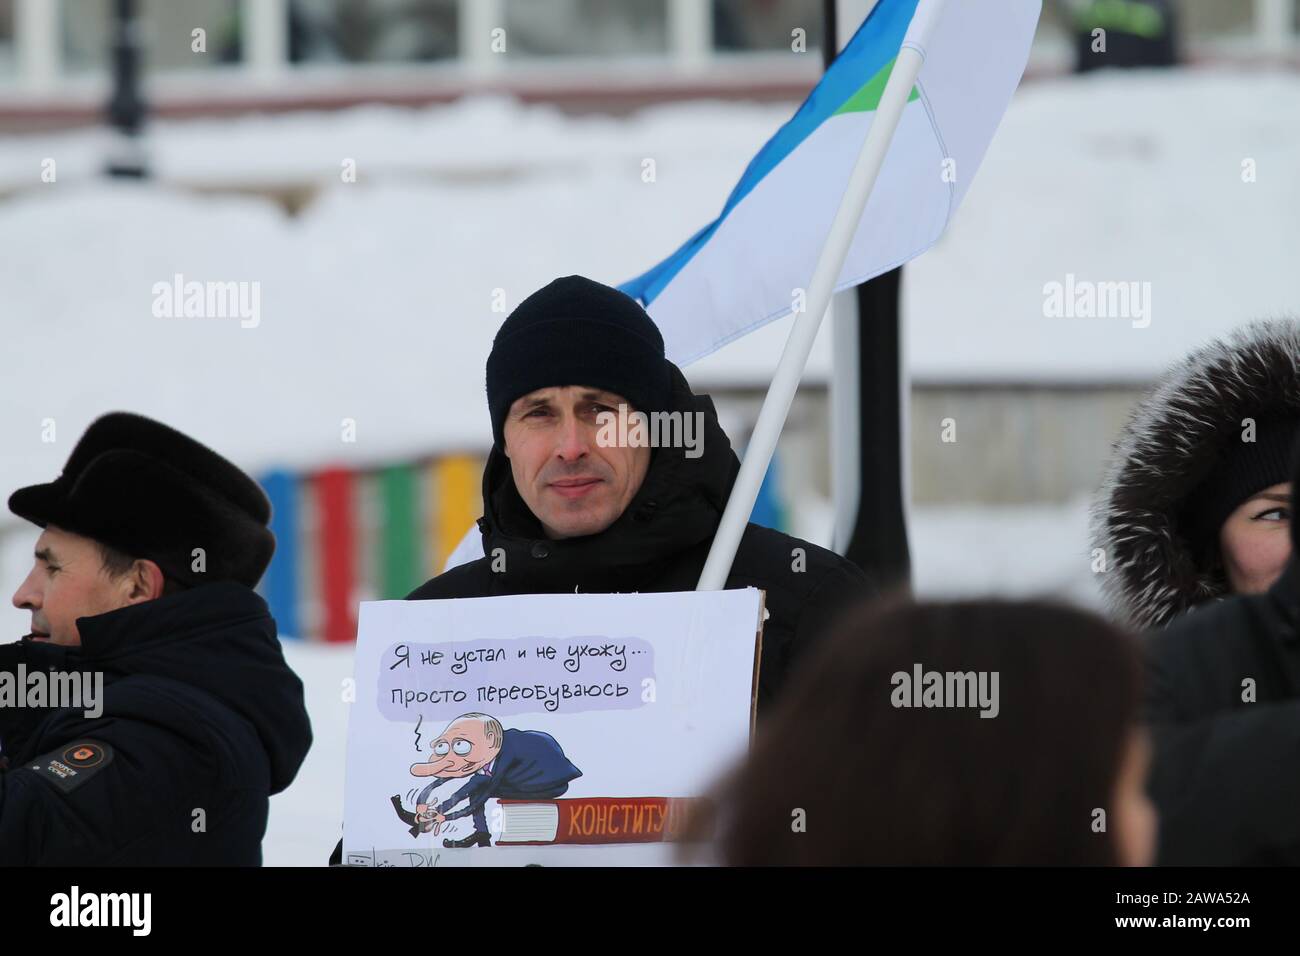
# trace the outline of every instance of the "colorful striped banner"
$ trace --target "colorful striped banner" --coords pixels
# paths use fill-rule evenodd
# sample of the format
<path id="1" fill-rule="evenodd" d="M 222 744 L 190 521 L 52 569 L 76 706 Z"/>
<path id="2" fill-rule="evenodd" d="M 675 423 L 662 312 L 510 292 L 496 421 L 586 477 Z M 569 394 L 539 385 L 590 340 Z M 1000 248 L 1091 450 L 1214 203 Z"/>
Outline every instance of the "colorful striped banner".
<path id="1" fill-rule="evenodd" d="M 356 615 L 354 587 L 354 567 L 356 531 L 353 493 L 354 479 L 352 472 L 342 469 L 331 469 L 317 474 L 315 481 L 320 564 L 320 591 L 324 617 L 322 631 L 326 642 L 350 642 L 356 639 Z"/>
<path id="2" fill-rule="evenodd" d="M 271 502 L 272 512 L 270 527 L 276 539 L 275 554 L 261 582 L 260 589 L 277 624 L 280 637 L 299 638 L 303 636 L 300 627 L 298 588 L 298 569 L 299 565 L 297 481 L 293 475 L 284 471 L 274 471 L 264 476 L 260 482 Z"/>
<path id="3" fill-rule="evenodd" d="M 433 552 L 434 563 L 430 571 L 431 575 L 441 573 L 446 561 L 467 531 L 482 513 L 481 481 L 483 460 L 467 455 L 457 455 L 437 459 L 431 466 L 433 500 L 431 504 Z"/>
<path id="4" fill-rule="evenodd" d="M 380 474 L 380 490 L 381 520 L 379 539 L 379 572 L 378 591 L 380 599 L 402 599 L 425 580 L 420 559 L 420 541 L 417 494 L 418 474 L 413 466 L 399 465 L 384 469 Z"/>

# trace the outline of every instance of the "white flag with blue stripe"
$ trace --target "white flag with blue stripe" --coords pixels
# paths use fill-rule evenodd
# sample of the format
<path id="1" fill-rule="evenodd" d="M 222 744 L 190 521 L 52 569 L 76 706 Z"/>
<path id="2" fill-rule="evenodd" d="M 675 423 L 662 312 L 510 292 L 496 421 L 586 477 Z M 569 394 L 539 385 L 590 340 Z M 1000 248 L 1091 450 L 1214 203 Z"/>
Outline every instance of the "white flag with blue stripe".
<path id="1" fill-rule="evenodd" d="M 917 48 L 925 59 L 837 282 L 837 289 L 852 287 L 907 262 L 937 242 L 965 194 L 1024 71 L 1042 0 L 950 0 L 931 11 L 930 0 L 881 0 L 799 109 L 752 160 L 717 217 L 661 263 L 619 287 L 642 303 L 661 328 L 669 358 L 682 366 L 799 307 L 801 290 L 807 286 L 898 52 L 904 44 Z M 923 31 L 918 28 L 933 13 L 936 21 Z"/>

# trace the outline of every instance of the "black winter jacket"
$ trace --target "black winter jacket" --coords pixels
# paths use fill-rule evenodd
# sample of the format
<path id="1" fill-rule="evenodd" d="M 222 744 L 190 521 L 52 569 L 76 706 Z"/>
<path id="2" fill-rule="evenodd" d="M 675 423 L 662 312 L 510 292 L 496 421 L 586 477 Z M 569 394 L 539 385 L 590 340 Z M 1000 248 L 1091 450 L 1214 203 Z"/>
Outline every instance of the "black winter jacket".
<path id="1" fill-rule="evenodd" d="M 78 621 L 80 648 L 25 642 L 0 646 L 0 671 L 14 676 L 35 671 L 103 673 L 102 715 L 87 718 L 84 707 L 56 709 L 0 707 L 0 865 L 259 865 L 270 795 L 284 790 L 293 779 L 312 743 L 301 681 L 286 664 L 265 602 L 252 591 L 234 583 L 215 583 Z"/>
<path id="2" fill-rule="evenodd" d="M 1209 865 L 1300 864 L 1300 631 L 1300 565 L 1294 559 L 1268 594 L 1226 598 L 1200 607 L 1149 638 L 1147 707 L 1156 748 L 1148 787 L 1161 813 L 1158 862 L 1169 865 Z"/>

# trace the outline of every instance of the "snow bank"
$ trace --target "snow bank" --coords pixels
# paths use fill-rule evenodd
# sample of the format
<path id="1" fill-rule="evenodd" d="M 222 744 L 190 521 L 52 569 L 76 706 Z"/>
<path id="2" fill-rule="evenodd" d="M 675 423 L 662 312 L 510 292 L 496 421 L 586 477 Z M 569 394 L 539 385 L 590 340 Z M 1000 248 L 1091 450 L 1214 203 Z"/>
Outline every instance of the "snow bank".
<path id="1" fill-rule="evenodd" d="M 159 416 L 212 442 L 250 468 L 372 462 L 414 453 L 482 446 L 488 429 L 482 400 L 482 361 L 503 314 L 493 309 L 496 289 L 507 310 L 548 278 L 576 271 L 618 282 L 661 257 L 712 216 L 755 149 L 790 111 L 781 107 L 708 103 L 661 106 L 628 118 L 572 117 L 499 99 L 479 99 L 418 111 L 368 108 L 342 113 L 157 124 L 152 140 L 163 185 L 114 185 L 90 177 L 101 156 L 102 134 L 86 132 L 2 140 L 0 183 L 29 187 L 0 206 L 0 314 L 11 358 L 0 390 L 0 471 L 10 486 L 52 475 L 85 423 L 108 408 L 127 408 Z M 1300 110 L 1300 77 L 1183 72 L 1062 79 L 1027 85 L 1017 96 L 966 203 L 943 242 L 909 268 L 905 288 L 910 368 L 921 380 L 1086 380 L 1148 378 L 1194 344 L 1252 317 L 1300 308 L 1300 280 L 1290 242 L 1300 210 L 1300 127 L 1286 121 Z M 1086 280 L 1150 282 L 1153 322 L 1141 330 L 1126 319 L 1050 319 L 1043 316 L 1043 285 L 1071 274 Z M 230 319 L 157 318 L 151 312 L 154 285 L 180 275 L 187 280 L 259 283 L 260 319 L 255 329 Z M 779 352 L 785 327 L 781 322 L 691 367 L 692 378 L 707 386 L 763 383 Z M 192 194 L 183 185 L 315 183 L 323 193 L 301 218 L 289 219 L 267 200 Z M 824 380 L 830 361 L 825 334 L 810 364 L 810 380 Z M 45 156 L 59 162 L 57 184 L 35 182 Z M 357 421 L 357 443 L 340 441 L 343 418 Z M 356 160 L 358 183 L 341 182 L 341 162 Z M 56 421 L 58 442 L 41 442 L 43 420 Z M 1256 162 L 1258 182 L 1240 180 L 1245 159 Z M 641 179 L 645 159 L 655 161 L 655 182 Z"/>
<path id="2" fill-rule="evenodd" d="M 1300 76 L 1186 72 L 1127 75 L 1102 73 L 1084 79 L 1060 79 L 1022 87 L 985 159 L 971 193 L 939 246 L 907 268 L 904 294 L 914 374 L 929 380 L 1096 381 L 1145 380 L 1203 341 L 1250 319 L 1300 312 L 1300 269 L 1296 269 L 1295 224 L 1300 218 L 1300 123 Z M 1088 282 L 1150 282 L 1150 326 L 1138 329 L 1128 318 L 1045 318 L 1044 285 L 1071 275 Z M 1257 181 L 1243 182 L 1243 164 L 1253 160 Z"/>

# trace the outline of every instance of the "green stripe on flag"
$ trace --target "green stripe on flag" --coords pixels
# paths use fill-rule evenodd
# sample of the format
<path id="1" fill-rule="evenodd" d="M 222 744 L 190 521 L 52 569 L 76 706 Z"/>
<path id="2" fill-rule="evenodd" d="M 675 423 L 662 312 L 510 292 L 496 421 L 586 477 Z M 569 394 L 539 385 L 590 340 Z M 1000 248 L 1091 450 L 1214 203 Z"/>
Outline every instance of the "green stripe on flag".
<path id="1" fill-rule="evenodd" d="M 417 509 L 417 474 L 414 468 L 407 466 L 395 466 L 382 470 L 380 477 L 382 512 L 382 531 L 380 545 L 380 599 L 402 599 L 422 582 Z"/>
<path id="2" fill-rule="evenodd" d="M 875 111 L 878 107 L 889 76 L 896 60 L 890 60 L 868 81 L 841 106 L 833 115 L 839 115 L 847 113 Z M 914 85 L 907 101 L 911 102 L 919 98 L 919 93 Z"/>

